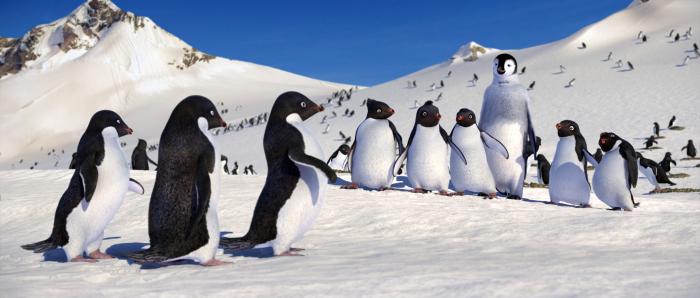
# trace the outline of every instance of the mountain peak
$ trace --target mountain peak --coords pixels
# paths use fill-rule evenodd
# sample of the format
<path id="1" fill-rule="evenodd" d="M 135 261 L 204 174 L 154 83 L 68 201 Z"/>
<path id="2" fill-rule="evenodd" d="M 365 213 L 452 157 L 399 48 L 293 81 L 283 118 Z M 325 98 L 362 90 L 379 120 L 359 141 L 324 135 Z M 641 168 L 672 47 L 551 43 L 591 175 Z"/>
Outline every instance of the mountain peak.
<path id="1" fill-rule="evenodd" d="M 473 41 L 470 41 L 469 43 L 461 46 L 456 53 L 451 56 L 450 60 L 454 63 L 469 62 L 477 60 L 481 56 L 489 52 L 493 51 L 498 49 L 487 48 Z"/>

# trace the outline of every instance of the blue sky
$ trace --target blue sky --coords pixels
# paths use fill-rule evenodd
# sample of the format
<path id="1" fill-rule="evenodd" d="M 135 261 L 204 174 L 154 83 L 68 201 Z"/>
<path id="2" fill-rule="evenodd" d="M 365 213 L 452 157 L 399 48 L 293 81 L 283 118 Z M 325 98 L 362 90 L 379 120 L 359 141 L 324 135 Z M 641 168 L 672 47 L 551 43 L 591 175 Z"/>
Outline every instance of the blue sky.
<path id="1" fill-rule="evenodd" d="M 456 51 L 460 45 L 473 40 L 485 46 L 503 49 L 522 48 L 558 40 L 627 6 L 632 0 L 472 1 L 262 1 L 174 1 L 112 0 L 120 8 L 151 18 L 160 26 L 200 50 L 216 55 L 270 66 L 319 79 L 363 85 L 374 85 L 443 61 Z M 20 1 L 0 0 L 0 37 L 19 37 L 36 25 L 50 22 L 66 15 L 84 1 L 76 0 L 44 0 Z"/>

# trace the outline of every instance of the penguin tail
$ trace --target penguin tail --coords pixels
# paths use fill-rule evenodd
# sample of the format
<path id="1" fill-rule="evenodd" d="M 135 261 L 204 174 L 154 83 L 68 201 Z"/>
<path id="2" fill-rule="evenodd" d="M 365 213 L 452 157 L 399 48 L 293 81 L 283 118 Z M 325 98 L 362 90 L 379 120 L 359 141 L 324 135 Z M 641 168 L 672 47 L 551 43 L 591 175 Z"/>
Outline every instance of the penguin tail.
<path id="1" fill-rule="evenodd" d="M 170 258 L 159 252 L 149 248 L 149 249 L 136 252 L 127 255 L 127 258 L 134 261 L 134 262 L 142 264 L 147 263 L 160 263 L 168 260 Z"/>
<path id="2" fill-rule="evenodd" d="M 35 253 L 41 253 L 54 249 L 58 247 L 58 245 L 54 244 L 53 240 L 49 237 L 48 239 L 31 244 L 22 245 L 21 247 L 26 250 L 29 250 L 34 252 Z"/>
<path id="3" fill-rule="evenodd" d="M 220 247 L 224 249 L 239 250 L 244 250 L 253 248 L 256 244 L 244 238 L 221 238 L 219 244 Z"/>

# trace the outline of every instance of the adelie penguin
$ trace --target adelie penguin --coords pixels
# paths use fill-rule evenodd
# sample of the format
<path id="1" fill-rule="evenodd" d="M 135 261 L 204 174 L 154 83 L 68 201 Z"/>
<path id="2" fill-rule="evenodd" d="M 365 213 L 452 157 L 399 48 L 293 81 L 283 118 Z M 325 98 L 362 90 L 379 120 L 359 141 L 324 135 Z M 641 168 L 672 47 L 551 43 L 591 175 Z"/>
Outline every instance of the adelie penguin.
<path id="1" fill-rule="evenodd" d="M 695 158 L 697 153 L 694 145 L 692 140 L 688 140 L 688 142 L 686 146 L 682 147 L 681 151 L 686 151 L 688 157 L 693 158 Z"/>
<path id="2" fill-rule="evenodd" d="M 653 134 L 658 138 L 660 135 L 660 124 L 659 126 L 658 122 L 654 122 Z"/>
<path id="3" fill-rule="evenodd" d="M 659 163 L 659 164 L 664 171 L 669 172 L 670 172 L 671 166 L 671 164 L 672 162 L 675 167 L 677 165 L 675 160 L 672 159 L 672 155 L 670 152 L 666 152 L 663 159 Z"/>
<path id="4" fill-rule="evenodd" d="M 646 140 L 644 144 L 645 145 L 645 149 L 650 149 L 654 144 L 658 144 L 658 143 L 655 139 L 654 135 L 653 135 L 646 139 Z"/>
<path id="5" fill-rule="evenodd" d="M 384 102 L 368 99 L 367 104 L 367 118 L 357 127 L 355 140 L 351 148 L 350 163 L 352 184 L 342 187 L 348 189 L 352 189 L 360 187 L 382 190 L 390 187 L 394 177 L 393 172 L 394 163 L 397 157 L 397 149 L 400 156 L 404 150 L 402 138 L 393 123 L 389 118 L 394 114 L 394 110 Z"/>
<path id="6" fill-rule="evenodd" d="M 151 248 L 130 254 L 129 258 L 139 263 L 160 263 L 181 260 L 192 260 L 202 265 L 211 266 L 225 264 L 215 258 L 219 240 L 218 205 L 221 172 L 220 159 L 220 148 L 209 130 L 220 127 L 227 127 L 214 105 L 208 98 L 200 96 L 189 96 L 178 103 L 172 112 L 160 137 L 158 153 L 159 164 L 148 212 L 148 228 Z"/>
<path id="7" fill-rule="evenodd" d="M 302 239 L 305 233 L 311 229 L 323 203 L 328 181 L 333 182 L 337 179 L 335 172 L 325 163 L 320 144 L 305 126 L 304 121 L 324 109 L 298 92 L 286 92 L 278 97 L 272 107 L 264 135 L 263 143 L 268 169 L 266 180 L 255 207 L 250 227 L 246 235 L 239 238 L 221 238 L 221 247 L 228 249 L 242 249 L 272 247 L 274 255 L 295 255 L 296 248 L 290 247 L 296 242 Z"/>
<path id="8" fill-rule="evenodd" d="M 326 163 L 334 170 L 345 171 L 348 157 L 348 155 L 350 152 L 350 148 L 347 144 L 343 144 L 339 146 L 339 147 L 330 157 Z"/>
<path id="9" fill-rule="evenodd" d="M 594 157 L 597 162 L 600 163 L 601 159 L 602 161 L 603 154 L 602 150 L 599 148 L 597 148 L 595 154 L 594 152 Z"/>
<path id="10" fill-rule="evenodd" d="M 563 120 L 555 125 L 559 139 L 552 163 L 550 172 L 549 191 L 550 201 L 553 203 L 564 203 L 576 206 L 585 207 L 589 207 L 590 194 L 591 188 L 587 171 L 587 164 L 590 163 L 597 167 L 598 163 L 588 150 L 585 138 L 583 136 L 577 123 L 570 120 Z"/>
<path id="11" fill-rule="evenodd" d="M 493 198 L 496 196 L 496 189 L 494 180 L 486 158 L 485 147 L 491 148 L 501 153 L 504 158 L 508 158 L 508 152 L 501 142 L 485 132 L 481 131 L 476 123 L 476 117 L 473 111 L 463 108 L 457 114 L 456 119 L 456 123 L 451 132 L 450 137 L 452 141 L 459 150 L 451 150 L 450 157 L 450 171 L 451 181 L 455 191 L 459 194 L 470 193 Z M 466 157 L 466 163 L 462 160 Z"/>
<path id="12" fill-rule="evenodd" d="M 638 178 L 638 171 L 636 153 L 630 143 L 611 132 L 605 132 L 600 134 L 599 145 L 605 153 L 594 174 L 593 179 L 593 189 L 598 198 L 614 210 L 620 210 L 631 211 L 639 205 L 634 199 L 631 188 L 636 186 Z"/>
<path id="13" fill-rule="evenodd" d="M 543 154 L 538 154 L 536 157 L 537 162 L 538 176 L 538 181 L 540 184 L 547 185 L 549 184 L 549 174 L 551 169 L 551 165 L 547 159 Z"/>
<path id="14" fill-rule="evenodd" d="M 480 116 L 479 127 L 485 132 L 502 141 L 510 154 L 509 158 L 505 158 L 496 150 L 486 149 L 488 162 L 496 182 L 496 187 L 499 192 L 506 195 L 510 199 L 522 199 L 523 185 L 527 169 L 526 163 L 529 156 L 537 153 L 536 139 L 529 106 L 529 97 L 526 88 L 519 83 L 517 72 L 517 60 L 512 56 L 505 53 L 497 56 L 493 62 L 493 83 L 486 89 Z"/>
<path id="15" fill-rule="evenodd" d="M 104 230 L 119 209 L 128 190 L 143 194 L 143 187 L 129 176 L 128 162 L 119 142 L 119 137 L 129 134 L 133 132 L 116 112 L 105 110 L 95 113 L 91 118 L 87 128 L 80 139 L 76 155 L 76 168 L 66 190 L 63 194 L 56 209 L 52 232 L 48 239 L 33 244 L 23 245 L 22 248 L 38 253 L 61 247 L 69 261 L 84 261 L 93 262 L 97 259 L 112 258 L 100 251 Z M 84 252 L 91 259 L 84 259 Z"/>
<path id="16" fill-rule="evenodd" d="M 669 122 L 668 127 L 669 128 L 673 127 L 676 120 L 676 117 L 677 116 L 673 115 Z"/>
<path id="17" fill-rule="evenodd" d="M 137 145 L 134 149 L 132 153 L 131 160 L 132 170 L 149 170 L 149 163 L 150 163 L 157 167 L 157 163 L 150 159 L 147 154 L 147 143 L 144 139 L 139 139 Z"/>
<path id="18" fill-rule="evenodd" d="M 637 164 L 639 170 L 647 179 L 654 188 L 650 193 L 660 192 L 662 190 L 658 183 L 666 183 L 672 186 L 676 183 L 671 182 L 668 177 L 666 172 L 654 161 L 643 157 L 643 156 L 640 152 L 636 152 Z"/>
<path id="19" fill-rule="evenodd" d="M 404 153 L 400 155 L 394 166 L 394 173 L 397 175 L 405 159 L 407 166 L 407 177 L 415 192 L 422 193 L 429 191 L 437 191 L 442 195 L 448 195 L 448 191 L 450 179 L 448 154 L 448 146 L 456 151 L 462 163 L 466 165 L 467 161 L 464 155 L 447 133 L 439 124 L 441 117 L 439 110 L 430 100 L 417 110 L 415 122 Z"/>

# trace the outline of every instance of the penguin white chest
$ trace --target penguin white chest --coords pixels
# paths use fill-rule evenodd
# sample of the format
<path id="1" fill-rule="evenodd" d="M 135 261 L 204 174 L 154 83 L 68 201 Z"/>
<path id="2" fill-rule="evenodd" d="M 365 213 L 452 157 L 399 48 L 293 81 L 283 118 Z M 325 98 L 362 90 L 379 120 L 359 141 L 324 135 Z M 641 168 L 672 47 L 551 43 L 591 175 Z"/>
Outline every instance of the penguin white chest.
<path id="1" fill-rule="evenodd" d="M 440 133 L 439 126 L 427 127 L 417 124 L 415 134 L 408 150 L 407 171 L 408 180 L 414 188 L 422 188 L 428 190 L 436 190 L 440 191 L 448 189 L 450 176 L 448 167 L 449 163 L 447 152 L 448 146 L 445 142 Z"/>
<path id="2" fill-rule="evenodd" d="M 345 170 L 345 163 L 348 157 L 347 155 L 342 153 L 343 152 L 338 152 L 335 158 L 332 159 L 329 164 L 330 167 L 335 170 Z"/>
<path id="3" fill-rule="evenodd" d="M 457 125 L 452 132 L 452 141 L 462 152 L 467 161 L 466 165 L 460 156 L 459 152 L 455 150 L 451 150 L 450 157 L 450 172 L 451 180 L 456 191 L 463 192 L 485 193 L 487 194 L 496 192 L 494 180 L 486 158 L 485 149 L 481 137 L 480 132 L 476 125 L 465 127 Z"/>
<path id="4" fill-rule="evenodd" d="M 631 211 L 634 207 L 631 200 L 631 195 L 628 186 L 628 179 L 626 163 L 619 151 L 619 148 L 615 148 L 606 153 L 597 167 L 593 177 L 593 188 L 596 195 L 599 199 L 609 206 L 623 208 Z"/>
<path id="5" fill-rule="evenodd" d="M 590 197 L 590 187 L 588 183 L 582 161 L 578 161 L 578 156 L 576 152 L 576 141 L 574 136 L 567 136 L 559 139 L 550 170 L 549 191 L 551 201 L 555 203 L 559 202 L 563 202 L 574 205 L 588 205 Z"/>
<path id="6" fill-rule="evenodd" d="M 393 179 L 393 164 L 396 158 L 395 140 L 387 119 L 378 119 L 368 118 L 360 124 L 357 131 L 355 147 L 353 152 L 351 169 L 353 182 L 365 187 L 376 188 L 389 187 Z"/>

